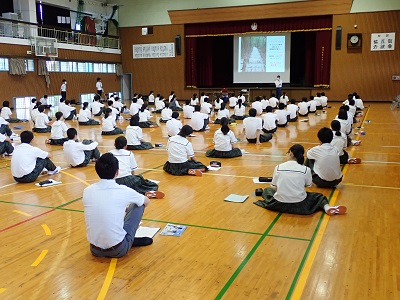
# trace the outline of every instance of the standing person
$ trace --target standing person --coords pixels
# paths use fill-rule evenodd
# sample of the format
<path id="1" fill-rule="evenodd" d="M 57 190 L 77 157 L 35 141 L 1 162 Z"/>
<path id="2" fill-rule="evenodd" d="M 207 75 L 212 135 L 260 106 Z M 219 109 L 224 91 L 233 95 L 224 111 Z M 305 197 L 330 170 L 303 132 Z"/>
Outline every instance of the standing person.
<path id="1" fill-rule="evenodd" d="M 282 85 L 283 83 L 280 77 L 280 75 L 277 75 L 277 77 L 274 82 L 276 87 L 276 98 L 279 99 L 280 99 L 282 91 Z"/>
<path id="2" fill-rule="evenodd" d="M 115 149 L 108 152 L 112 153 L 118 160 L 119 164 L 119 171 L 115 181 L 119 184 L 126 186 L 133 189 L 139 193 L 144 195 L 150 198 L 163 198 L 165 193 L 158 191 L 158 184 L 149 180 L 144 179 L 142 175 L 135 175 L 134 173 L 138 166 L 134 156 L 133 152 L 127 150 L 127 140 L 124 136 L 120 136 L 115 139 L 115 144 L 114 142 Z"/>
<path id="3" fill-rule="evenodd" d="M 264 189 L 262 196 L 264 200 L 255 201 L 255 204 L 269 210 L 285 213 L 304 215 L 311 214 L 321 210 L 331 216 L 337 214 L 345 214 L 348 209 L 344 206 L 330 206 L 327 198 L 320 193 L 306 192 L 305 187 L 311 186 L 312 182 L 311 169 L 303 165 L 304 161 L 304 149 L 302 145 L 294 144 L 287 153 L 288 161 L 275 167 L 273 178 L 271 183 L 275 188 L 268 188 Z"/>
<path id="4" fill-rule="evenodd" d="M 55 145 L 62 145 L 65 143 L 64 142 L 68 141 L 68 138 L 65 138 L 64 135 L 67 132 L 68 128 L 64 121 L 63 115 L 62 112 L 56 112 L 55 116 L 56 120 L 51 126 L 51 133 L 50 138 L 46 140 L 46 144 Z"/>
<path id="5" fill-rule="evenodd" d="M 257 111 L 253 108 L 252 107 L 249 111 L 249 117 L 243 120 L 243 137 L 245 137 L 249 143 L 255 143 L 258 145 L 263 142 L 266 142 L 273 138 L 271 133 L 264 134 L 261 134 L 262 126 L 262 119 L 260 118 L 256 118 Z"/>
<path id="6" fill-rule="evenodd" d="M 229 125 L 229 119 L 224 116 L 221 120 L 221 128 L 215 131 L 213 141 L 214 145 L 214 149 L 211 149 L 206 152 L 206 157 L 225 158 L 230 158 L 242 156 L 242 151 L 238 148 L 233 148 L 232 145 L 238 141 L 234 134 L 229 128 L 228 123 Z"/>
<path id="7" fill-rule="evenodd" d="M 65 101 L 67 98 L 67 83 L 66 79 L 63 79 L 62 82 L 60 89 L 61 93 L 61 99 L 62 97 Z"/>
<path id="8" fill-rule="evenodd" d="M 31 143 L 34 138 L 33 132 L 29 131 L 23 131 L 20 136 L 21 144 L 15 148 L 11 161 L 11 172 L 14 180 L 20 183 L 29 183 L 35 181 L 38 177 L 43 171 L 47 171 L 47 175 L 53 175 L 59 173 L 61 169 L 58 165 L 57 168 L 51 160 L 50 161 L 51 154 L 38 148 L 31 145 Z"/>
<path id="9" fill-rule="evenodd" d="M 312 175 L 312 180 L 318 187 L 325 188 L 332 188 L 337 186 L 342 180 L 342 173 L 340 167 L 339 152 L 331 143 L 333 139 L 333 133 L 331 129 L 326 127 L 322 127 L 318 132 L 318 138 L 322 144 L 312 148 L 307 151 L 307 158 L 305 165 L 311 169 Z"/>
<path id="10" fill-rule="evenodd" d="M 73 167 L 82 167 L 87 166 L 90 160 L 95 161 L 100 158 L 101 155 L 97 147 L 98 143 L 94 141 L 94 142 L 90 140 L 86 140 L 86 139 L 81 142 L 78 141 L 77 130 L 74 128 L 69 128 L 67 131 L 68 141 L 63 144 L 64 155 L 68 164 Z"/>
<path id="11" fill-rule="evenodd" d="M 202 176 L 203 172 L 209 171 L 205 165 L 200 162 L 196 161 L 192 145 L 186 138 L 193 133 L 192 127 L 188 125 L 184 125 L 178 134 L 169 138 L 167 146 L 168 156 L 168 161 L 164 165 L 163 170 L 170 174 L 179 176 L 186 175 Z"/>
<path id="12" fill-rule="evenodd" d="M 126 129 L 126 134 L 125 134 L 127 141 L 127 149 L 130 150 L 145 150 L 154 148 L 152 144 L 149 142 L 145 142 L 143 138 L 143 134 L 142 130 L 139 126 L 139 117 L 140 116 L 136 115 L 130 119 L 130 124 Z"/>
<path id="13" fill-rule="evenodd" d="M 153 239 L 147 237 L 139 238 L 135 238 L 135 234 L 138 228 L 145 209 L 150 202 L 149 198 L 126 186 L 117 184 L 115 179 L 118 175 L 119 165 L 118 159 L 112 153 L 106 153 L 100 157 L 95 166 L 96 172 L 100 178 L 99 181 L 84 189 L 82 199 L 86 224 L 87 238 L 90 244 L 90 250 L 92 254 L 97 257 L 113 257 L 118 258 L 127 254 L 132 247 L 137 246 L 146 246 L 153 243 Z"/>
<path id="14" fill-rule="evenodd" d="M 97 78 L 96 86 L 97 94 L 101 97 L 103 92 L 103 88 L 101 80 L 101 78 Z"/>

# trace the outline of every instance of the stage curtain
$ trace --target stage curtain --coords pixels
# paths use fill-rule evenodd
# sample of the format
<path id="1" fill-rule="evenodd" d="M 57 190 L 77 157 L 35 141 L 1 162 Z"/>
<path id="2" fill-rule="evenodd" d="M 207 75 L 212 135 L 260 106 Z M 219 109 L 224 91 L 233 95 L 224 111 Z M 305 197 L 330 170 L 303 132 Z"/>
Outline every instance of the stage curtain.
<path id="1" fill-rule="evenodd" d="M 197 75 L 197 86 L 206 87 L 213 87 L 213 58 L 214 56 L 213 51 L 216 49 L 213 49 L 214 41 L 213 42 L 214 37 L 206 37 L 198 40 L 197 47 L 197 66 L 198 70 Z"/>
<path id="2" fill-rule="evenodd" d="M 185 26 L 185 33 L 186 37 L 212 36 L 219 35 L 230 35 L 252 33 L 254 34 L 268 32 L 282 32 L 305 31 L 332 30 L 332 16 L 313 16 L 311 17 L 285 18 L 273 19 L 254 20 L 258 25 L 257 31 L 252 31 L 250 26 L 253 21 L 222 22 L 187 24 Z"/>
<path id="3" fill-rule="evenodd" d="M 185 41 L 186 66 L 186 87 L 191 88 L 196 88 L 198 84 L 197 83 L 197 38 L 186 38 Z"/>
<path id="4" fill-rule="evenodd" d="M 330 73 L 331 51 L 331 47 L 332 31 L 316 31 L 315 46 L 315 57 L 314 68 L 315 66 L 314 75 L 314 87 L 329 87 L 330 79 Z"/>
<path id="5" fill-rule="evenodd" d="M 316 60 L 315 55 L 315 48 L 316 50 L 315 41 L 316 36 L 315 32 L 306 32 L 305 35 L 305 39 L 304 41 L 306 46 L 305 49 L 305 68 L 304 72 L 305 82 L 305 86 L 313 86 L 314 84 L 314 72 L 315 70 L 314 65 Z"/>

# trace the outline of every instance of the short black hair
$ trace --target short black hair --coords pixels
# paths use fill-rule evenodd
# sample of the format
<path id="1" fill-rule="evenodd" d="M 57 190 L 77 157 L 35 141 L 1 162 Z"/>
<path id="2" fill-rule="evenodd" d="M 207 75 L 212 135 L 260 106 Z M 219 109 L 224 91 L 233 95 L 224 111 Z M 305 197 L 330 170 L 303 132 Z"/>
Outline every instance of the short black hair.
<path id="1" fill-rule="evenodd" d="M 3 107 L 9 107 L 10 104 L 8 100 L 4 100 L 6 101 L 3 101 Z"/>
<path id="2" fill-rule="evenodd" d="M 21 144 L 22 143 L 26 143 L 28 144 L 33 140 L 34 136 L 32 131 L 25 130 L 27 131 L 23 131 L 20 135 Z"/>
<path id="3" fill-rule="evenodd" d="M 119 168 L 119 163 L 117 158 L 111 153 L 105 153 L 96 161 L 95 168 L 97 175 L 102 179 L 113 179 L 115 176 Z"/>
<path id="4" fill-rule="evenodd" d="M 74 139 L 77 134 L 77 130 L 74 128 L 69 128 L 67 131 L 67 137 L 70 139 Z"/>
<path id="5" fill-rule="evenodd" d="M 127 146 L 127 140 L 124 136 L 120 136 L 115 139 L 115 148 L 118 149 L 124 149 L 125 146 Z"/>
<path id="6" fill-rule="evenodd" d="M 249 110 L 249 116 L 251 117 L 255 117 L 257 113 L 256 109 L 252 108 Z"/>
<path id="7" fill-rule="evenodd" d="M 322 142 L 320 143 L 330 143 L 333 139 L 333 133 L 331 129 L 326 127 L 324 127 L 319 130 L 317 135 L 319 140 Z"/>
<path id="8" fill-rule="evenodd" d="M 45 107 L 46 106 L 41 105 L 38 107 L 38 111 L 42 113 L 43 111 L 44 113 Z"/>
<path id="9" fill-rule="evenodd" d="M 139 126 L 139 117 L 137 113 L 136 115 L 132 116 L 130 120 L 130 126 Z"/>
<path id="10" fill-rule="evenodd" d="M 285 104 L 283 103 L 279 103 L 278 107 L 281 111 L 282 110 L 285 108 Z"/>
<path id="11" fill-rule="evenodd" d="M 196 105 L 195 104 L 194 109 L 196 112 L 200 112 L 200 106 L 198 105 Z"/>
<path id="12" fill-rule="evenodd" d="M 181 129 L 179 133 L 177 134 L 183 137 L 189 136 L 189 135 L 193 133 L 193 128 L 189 125 L 184 125 Z"/>
<path id="13" fill-rule="evenodd" d="M 271 106 L 267 106 L 266 108 L 266 112 L 272 112 L 273 110 Z"/>
<path id="14" fill-rule="evenodd" d="M 179 112 L 175 111 L 172 113 L 172 118 L 177 119 L 179 118 Z"/>
<path id="15" fill-rule="evenodd" d="M 56 112 L 55 116 L 57 120 L 60 120 L 63 115 L 63 113 L 61 112 Z"/>

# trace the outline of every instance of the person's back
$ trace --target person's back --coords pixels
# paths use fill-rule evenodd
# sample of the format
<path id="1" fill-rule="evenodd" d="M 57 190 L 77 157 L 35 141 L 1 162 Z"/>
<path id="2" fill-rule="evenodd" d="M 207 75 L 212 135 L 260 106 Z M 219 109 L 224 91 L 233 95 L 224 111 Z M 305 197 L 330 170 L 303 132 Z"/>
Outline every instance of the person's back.
<path id="1" fill-rule="evenodd" d="M 163 121 L 167 121 L 171 119 L 172 115 L 172 110 L 168 107 L 164 107 L 166 108 L 162 109 L 161 114 L 161 118 Z"/>
<path id="2" fill-rule="evenodd" d="M 51 126 L 51 134 L 50 138 L 55 139 L 60 139 L 64 138 L 64 135 L 68 129 L 64 121 L 60 120 L 56 120 Z"/>
<path id="3" fill-rule="evenodd" d="M 223 133 L 221 129 L 219 129 L 215 131 L 215 132 L 213 140 L 215 147 L 214 145 L 215 150 L 220 151 L 228 151 L 232 150 L 232 144 L 236 142 L 237 140 L 235 137 L 234 133 L 230 130 L 229 131 L 226 135 Z"/>
<path id="4" fill-rule="evenodd" d="M 183 163 L 187 161 L 188 159 L 188 155 L 194 155 L 192 145 L 186 138 L 179 135 L 171 136 L 168 140 L 167 146 L 168 154 L 168 161 L 171 163 Z"/>
<path id="5" fill-rule="evenodd" d="M 206 114 L 210 114 L 212 106 L 210 103 L 208 103 L 207 97 L 204 102 L 201 104 L 201 108 L 200 112 Z"/>
<path id="6" fill-rule="evenodd" d="M 229 98 L 229 106 L 230 108 L 234 108 L 237 104 L 238 100 L 238 98 L 236 98 L 233 94 L 232 97 Z"/>
<path id="7" fill-rule="evenodd" d="M 188 104 L 186 104 L 183 108 L 183 114 L 185 119 L 191 119 L 194 111 L 194 107 Z"/>
<path id="8" fill-rule="evenodd" d="M 307 98 L 303 98 L 302 103 L 301 101 L 298 105 L 299 109 L 299 114 L 304 116 L 308 114 L 309 110 L 309 103 L 307 102 Z"/>
<path id="9" fill-rule="evenodd" d="M 278 124 L 281 125 L 286 124 L 288 120 L 288 116 L 290 115 L 290 112 L 287 111 L 282 108 L 281 108 L 277 110 L 276 109 L 275 113 L 278 117 Z M 284 103 L 279 103 L 282 104 Z"/>
<path id="10" fill-rule="evenodd" d="M 139 126 L 135 126 L 127 125 L 125 136 L 127 140 L 127 145 L 140 145 L 143 138 L 143 135 L 142 130 Z"/>
<path id="11" fill-rule="evenodd" d="M 297 112 L 299 109 L 299 108 L 296 104 L 292 103 L 287 105 L 287 108 L 286 108 L 290 115 L 290 119 L 292 119 L 296 118 L 297 114 Z"/>
<path id="12" fill-rule="evenodd" d="M 267 130 L 268 131 L 274 130 L 277 126 L 276 125 L 277 120 L 278 122 L 278 117 L 275 113 L 269 112 L 268 112 L 262 116 L 263 120 L 263 128 Z"/>
<path id="13" fill-rule="evenodd" d="M 171 120 L 167 121 L 166 125 L 168 137 L 169 135 L 170 137 L 178 134 L 183 126 L 181 121 L 177 118 L 179 118 L 179 113 L 177 112 L 173 112 Z"/>
<path id="14" fill-rule="evenodd" d="M 279 101 L 273 94 L 271 98 L 269 98 L 269 103 L 272 108 L 276 108 L 279 102 Z"/>
<path id="15" fill-rule="evenodd" d="M 261 101 L 260 103 L 259 99 L 255 99 L 257 100 L 252 103 L 252 108 L 256 109 L 257 113 L 257 115 L 261 115 L 263 111 L 263 107 Z"/>
<path id="16" fill-rule="evenodd" d="M 261 118 L 253 117 L 250 116 L 250 117 L 244 119 L 243 122 L 243 127 L 245 130 L 245 135 L 247 139 L 253 139 L 257 138 L 257 131 L 262 129 L 262 120 Z"/>
<path id="17" fill-rule="evenodd" d="M 244 105 L 240 103 L 240 106 L 238 103 L 234 108 L 234 115 L 239 117 L 243 117 L 245 113 L 245 107 Z"/>
<path id="18" fill-rule="evenodd" d="M 315 112 L 317 108 L 317 102 L 315 101 L 313 96 L 310 96 L 309 107 L 309 112 Z"/>
<path id="19" fill-rule="evenodd" d="M 195 111 L 192 116 L 190 124 L 193 129 L 193 130 L 198 131 L 202 130 L 204 127 L 204 120 L 208 118 L 208 115 L 204 113 L 197 111 Z"/>

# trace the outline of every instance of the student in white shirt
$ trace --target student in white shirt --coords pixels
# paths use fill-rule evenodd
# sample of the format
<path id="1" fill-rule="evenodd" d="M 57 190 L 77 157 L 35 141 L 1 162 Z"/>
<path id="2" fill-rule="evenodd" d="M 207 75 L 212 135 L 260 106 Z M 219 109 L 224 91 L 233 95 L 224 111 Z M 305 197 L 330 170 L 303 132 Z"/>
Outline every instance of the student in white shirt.
<path id="1" fill-rule="evenodd" d="M 314 100 L 314 96 L 311 95 L 310 97 L 310 101 L 308 102 L 309 104 L 309 112 L 311 113 L 315 113 L 317 109 L 316 106 L 317 108 L 317 102 Z"/>
<path id="2" fill-rule="evenodd" d="M 304 188 L 312 185 L 312 176 L 310 168 L 303 165 L 304 161 L 304 147 L 298 144 L 294 144 L 287 153 L 288 161 L 275 167 L 271 184 L 276 188 L 265 188 L 262 195 L 263 199 L 254 203 L 266 209 L 283 213 L 306 215 L 314 213 L 321 210 L 331 216 L 337 214 L 345 214 L 348 209 L 344 206 L 330 206 L 327 198 L 320 193 L 308 192 Z"/>
<path id="3" fill-rule="evenodd" d="M 182 109 L 179 104 L 178 100 L 177 100 L 175 95 L 173 95 L 173 96 L 169 103 L 169 108 L 173 111 L 182 111 Z"/>
<path id="4" fill-rule="evenodd" d="M 72 167 L 82 167 L 87 166 L 90 160 L 95 161 L 100 158 L 101 155 L 97 147 L 98 143 L 94 141 L 94 142 L 90 140 L 86 140 L 86 139 L 81 142 L 78 141 L 77 132 L 76 128 L 69 128 L 67 131 L 68 142 L 67 140 L 63 145 L 63 149 L 65 158 L 68 164 Z"/>
<path id="5" fill-rule="evenodd" d="M 272 139 L 272 134 L 269 133 L 265 134 L 261 134 L 262 126 L 262 119 L 260 118 L 256 118 L 256 110 L 252 107 L 249 111 L 249 117 L 243 120 L 243 137 L 245 137 L 249 143 L 255 143 L 258 145 L 261 143 L 266 142 Z"/>
<path id="6" fill-rule="evenodd" d="M 229 99 L 229 107 L 233 109 L 238 103 L 238 99 L 239 98 L 235 97 L 235 93 L 232 93 L 230 98 Z"/>
<path id="7" fill-rule="evenodd" d="M 262 99 L 260 98 L 262 97 L 258 96 L 257 95 L 255 100 L 252 104 L 252 108 L 256 109 L 258 117 L 259 116 L 262 114 L 263 110 L 263 106 L 260 100 Z"/>
<path id="8" fill-rule="evenodd" d="M 299 110 L 299 115 L 302 116 L 308 116 L 309 110 L 309 103 L 307 101 L 307 97 L 303 97 L 301 102 L 298 104 Z"/>
<path id="9" fill-rule="evenodd" d="M 214 102 L 214 111 L 217 112 L 221 109 L 221 104 L 224 103 L 223 99 L 221 97 L 217 97 Z"/>
<path id="10" fill-rule="evenodd" d="M 272 113 L 272 107 L 268 105 L 266 114 L 262 115 L 263 125 L 262 131 L 265 133 L 273 133 L 277 131 L 277 126 L 278 116 L 274 113 Z"/>
<path id="11" fill-rule="evenodd" d="M 224 102 L 222 102 L 221 106 L 217 113 L 217 117 L 215 121 L 214 120 L 214 124 L 221 124 L 221 121 L 223 117 L 227 118 L 229 122 L 233 121 L 233 119 L 231 120 L 229 120 L 230 116 L 230 112 L 229 111 L 226 107 Z"/>
<path id="12" fill-rule="evenodd" d="M 213 104 L 209 103 L 209 98 L 207 97 L 205 97 L 203 102 L 200 107 L 201 108 L 200 111 L 202 113 L 210 115 L 209 114 L 211 113 L 212 109 L 212 105 Z"/>
<path id="13" fill-rule="evenodd" d="M 130 106 L 130 112 L 129 112 L 131 116 L 133 116 L 139 113 L 139 111 L 141 107 L 142 106 L 138 104 L 138 99 L 135 97 L 133 97 L 132 100 L 132 102 Z"/>
<path id="14" fill-rule="evenodd" d="M 274 82 L 276 87 L 276 92 L 277 98 L 280 98 L 282 92 L 282 88 L 283 82 L 280 77 L 280 75 L 277 75 L 277 77 Z"/>
<path id="15" fill-rule="evenodd" d="M 359 95 L 356 95 L 355 98 L 355 102 L 356 110 L 359 111 L 364 109 L 364 105 L 362 100 Z"/>
<path id="16" fill-rule="evenodd" d="M 139 118 L 136 114 L 136 116 L 133 116 L 130 120 L 130 124 L 131 125 L 127 126 L 125 136 L 127 140 L 127 149 L 130 150 L 146 150 L 154 148 L 152 144 L 149 142 L 145 142 L 143 138 L 143 134 L 142 130 L 139 126 Z"/>
<path id="17" fill-rule="evenodd" d="M 341 132 L 341 124 L 338 120 L 334 120 L 331 122 L 331 126 L 333 133 L 333 139 L 331 143 L 338 150 L 339 154 L 340 164 L 357 164 L 361 163 L 361 159 L 357 158 L 350 158 L 348 153 L 344 150 L 347 148 L 347 139 L 346 135 Z"/>
<path id="18" fill-rule="evenodd" d="M 49 109 L 52 105 L 50 105 L 47 103 L 48 97 L 48 95 L 44 95 L 39 101 L 45 106 L 45 108 Z"/>
<path id="19" fill-rule="evenodd" d="M 166 123 L 167 133 L 169 137 L 177 135 L 180 131 L 182 127 L 183 126 L 181 121 L 179 119 L 179 112 L 173 112 L 172 114 L 172 118 Z M 194 108 L 191 106 L 190 106 L 190 107 Z M 188 99 L 187 101 L 189 101 Z"/>
<path id="20" fill-rule="evenodd" d="M 171 102 L 171 101 L 175 95 L 174 91 L 171 91 L 170 95 L 169 96 L 168 101 Z"/>
<path id="21" fill-rule="evenodd" d="M 1 109 L 0 116 L 4 118 L 7 122 L 11 123 L 15 123 L 22 122 L 20 119 L 16 118 L 12 118 L 12 112 L 10 108 L 9 109 L 10 104 L 8 100 L 4 100 L 6 101 L 3 101 L 3 106 Z"/>
<path id="22" fill-rule="evenodd" d="M 139 127 L 144 128 L 151 128 L 158 127 L 157 123 L 150 121 L 151 114 L 149 110 L 147 108 L 147 104 L 143 104 L 139 112 Z"/>
<path id="23" fill-rule="evenodd" d="M 246 104 L 246 99 L 244 95 L 243 96 L 243 92 L 239 92 L 238 100 L 242 100 L 242 104 L 246 106 L 248 106 L 247 102 Z"/>
<path id="24" fill-rule="evenodd" d="M 183 115 L 185 119 L 191 119 L 194 111 L 194 106 L 190 105 L 191 101 L 192 100 L 188 100 L 184 101 L 186 102 L 185 106 L 183 106 Z"/>
<path id="25" fill-rule="evenodd" d="M 79 125 L 99 125 L 100 123 L 100 122 L 93 119 L 92 118 L 92 114 L 88 107 L 88 102 L 84 102 L 82 105 L 82 107 L 79 112 L 78 115 L 78 119 Z"/>
<path id="26" fill-rule="evenodd" d="M 104 116 L 102 119 L 102 130 L 101 135 L 112 135 L 123 134 L 123 130 L 117 127 L 116 126 L 115 118 L 112 115 L 112 110 L 109 108 L 108 107 L 105 111 Z"/>
<path id="27" fill-rule="evenodd" d="M 291 99 L 290 104 L 287 105 L 287 108 L 286 108 L 289 113 L 289 122 L 293 122 L 297 121 L 298 117 L 297 113 L 299 109 L 299 108 L 296 104 L 295 105 L 296 101 L 295 99 Z"/>
<path id="28" fill-rule="evenodd" d="M 135 235 L 141 221 L 144 211 L 150 202 L 149 198 L 126 186 L 117 184 L 115 180 L 118 174 L 119 166 L 118 160 L 112 153 L 106 153 L 100 157 L 95 166 L 96 172 L 101 179 L 97 182 L 84 189 L 82 200 L 84 207 L 84 212 L 86 225 L 87 239 L 90 244 L 90 250 L 92 254 L 97 257 L 111 257 L 118 258 L 127 254 L 132 247 L 139 246 L 146 246 L 153 243 L 153 239 L 148 237 L 136 238 Z"/>
<path id="29" fill-rule="evenodd" d="M 62 81 L 62 83 L 60 88 L 61 98 L 65 100 L 67 99 L 66 93 L 67 91 L 67 82 L 64 78 Z"/>
<path id="30" fill-rule="evenodd" d="M 59 111 L 63 113 L 63 116 L 65 120 L 72 120 L 76 115 L 76 108 L 72 107 L 70 103 L 70 100 L 65 100 L 63 104 L 63 99 L 60 100 Z"/>
<path id="31" fill-rule="evenodd" d="M 323 108 L 321 101 L 321 93 L 318 92 L 314 98 L 314 99 L 316 102 L 316 109 L 318 110 L 322 110 Z"/>
<path id="32" fill-rule="evenodd" d="M 115 97 L 112 106 L 118 110 L 118 115 L 119 117 L 121 113 L 123 113 L 126 108 L 126 106 L 122 103 L 121 102 L 119 97 Z"/>
<path id="33" fill-rule="evenodd" d="M 262 100 L 261 100 L 263 112 L 266 112 L 266 109 L 269 105 L 270 107 L 269 101 L 266 96 L 263 96 Z"/>
<path id="34" fill-rule="evenodd" d="M 190 122 L 192 130 L 197 131 L 204 131 L 210 128 L 208 128 L 209 118 L 208 114 L 207 114 L 200 112 L 200 106 L 198 105 L 194 106 L 195 110 L 193 114 Z"/>
<path id="35" fill-rule="evenodd" d="M 203 172 L 209 171 L 205 165 L 200 162 L 196 161 L 192 145 L 187 139 L 193 132 L 192 127 L 188 125 L 184 125 L 178 134 L 169 138 L 167 145 L 168 157 L 168 161 L 164 165 L 163 170 L 170 174 L 179 176 L 183 175 L 187 175 L 202 176 Z"/>
<path id="36" fill-rule="evenodd" d="M 150 105 L 154 105 L 155 103 L 155 99 L 153 90 L 152 92 L 151 90 L 148 96 L 148 104 Z"/>
<path id="37" fill-rule="evenodd" d="M 46 143 L 52 145 L 63 145 L 65 141 L 66 142 L 69 139 L 64 137 L 64 136 L 68 129 L 67 125 L 64 123 L 63 116 L 62 112 L 56 112 L 55 117 L 56 119 L 51 126 L 51 133 L 50 138 L 46 140 Z"/>
<path id="38" fill-rule="evenodd" d="M 100 97 L 99 95 L 95 95 L 91 107 L 92 112 L 94 116 L 101 116 L 104 110 L 104 104 L 100 103 Z"/>
<path id="39" fill-rule="evenodd" d="M 340 167 L 339 152 L 331 143 L 333 139 L 333 131 L 329 128 L 325 127 L 318 130 L 318 138 L 321 143 L 321 145 L 313 147 L 307 151 L 307 159 L 305 165 L 311 168 L 312 173 L 313 181 L 318 187 L 325 188 L 332 188 L 337 186 L 342 180 L 342 173 Z"/>
<path id="40" fill-rule="evenodd" d="M 286 106 L 289 101 L 289 98 L 286 94 L 286 92 L 283 92 L 282 96 L 279 98 L 279 102 L 284 104 Z"/>
<path id="41" fill-rule="evenodd" d="M 328 98 L 326 97 L 325 92 L 322 92 L 321 95 L 320 99 L 321 101 L 321 105 L 323 108 L 327 107 L 328 102 Z"/>
<path id="42" fill-rule="evenodd" d="M 213 141 L 214 145 L 214 149 L 207 150 L 206 157 L 225 158 L 231 158 L 235 157 L 242 156 L 242 151 L 238 148 L 233 148 L 232 145 L 238 141 L 234 134 L 229 128 L 228 123 L 229 125 L 229 119 L 224 116 L 221 120 L 221 128 L 215 131 Z"/>
<path id="43" fill-rule="evenodd" d="M 12 155 L 14 148 L 11 143 L 12 143 L 12 140 L 6 134 L 0 133 L 0 154 L 3 158 L 4 157 L 8 155 Z"/>
<path id="44" fill-rule="evenodd" d="M 133 152 L 127 150 L 127 140 L 124 136 L 120 136 L 115 139 L 115 144 L 114 142 L 115 149 L 108 152 L 112 154 L 118 159 L 119 165 L 118 175 L 115 179 L 116 183 L 120 185 L 124 185 L 149 198 L 155 198 L 159 199 L 164 197 L 164 193 L 156 190 L 158 190 L 158 184 L 150 180 L 144 179 L 142 175 L 135 175 L 135 171 L 138 167 Z"/>
<path id="45" fill-rule="evenodd" d="M 197 96 L 197 93 L 194 93 L 192 98 L 190 100 L 190 105 L 193 106 L 197 105 L 199 104 L 199 100 Z"/>
<path id="46" fill-rule="evenodd" d="M 37 101 L 33 109 L 32 110 L 31 115 L 31 119 L 33 122 L 34 123 L 36 122 L 36 118 L 40 113 L 38 109 L 41 105 L 40 101 Z"/>
<path id="47" fill-rule="evenodd" d="M 144 104 L 144 102 L 142 94 L 138 94 L 137 99 L 137 104 L 141 106 L 140 107 Z"/>
<path id="48" fill-rule="evenodd" d="M 242 100 L 240 99 L 239 98 L 238 103 L 234 108 L 234 113 L 231 117 L 232 119 L 237 120 L 243 120 L 249 116 L 247 115 L 245 115 L 245 107 L 242 103 Z"/>
<path id="49" fill-rule="evenodd" d="M 32 112 L 36 105 L 36 100 L 37 102 L 36 98 L 32 98 L 31 101 L 29 109 L 29 115 L 32 116 Z M 59 108 L 62 102 L 63 104 L 64 99 L 61 98 L 60 101 Z"/>
<path id="50" fill-rule="evenodd" d="M 272 93 L 270 99 L 269 97 L 269 102 L 270 106 L 274 109 L 277 108 L 277 107 L 279 103 L 279 102 L 278 98 L 276 98 L 274 93 Z"/>
<path id="51" fill-rule="evenodd" d="M 172 111 L 169 107 L 170 103 L 166 101 L 164 109 L 161 110 L 161 117 L 159 121 L 162 123 L 165 123 L 172 118 Z"/>
<path id="52" fill-rule="evenodd" d="M 161 113 L 161 112 L 165 107 L 164 97 L 162 96 L 158 97 L 156 97 L 155 102 L 155 113 Z"/>
<path id="53" fill-rule="evenodd" d="M 101 80 L 101 78 L 97 78 L 96 86 L 97 94 L 101 97 L 103 92 L 103 88 Z"/>
<path id="54" fill-rule="evenodd" d="M 38 110 L 39 114 L 36 116 L 35 121 L 35 127 L 31 130 L 37 133 L 42 133 L 51 132 L 51 125 L 50 121 L 48 117 L 44 112 L 45 108 L 41 104 L 38 108 Z"/>
<path id="55" fill-rule="evenodd" d="M 288 123 L 290 112 L 287 111 L 286 112 L 284 103 L 279 103 L 278 107 L 279 109 L 275 111 L 275 113 L 278 117 L 277 127 L 286 127 Z"/>
<path id="56" fill-rule="evenodd" d="M 30 131 L 23 131 L 20 136 L 21 144 L 15 148 L 12 156 L 11 163 L 11 172 L 14 180 L 20 183 L 29 183 L 35 181 L 38 177 L 43 171 L 47 171 L 47 175 L 53 175 L 59 173 L 61 169 L 58 165 L 57 168 L 51 160 L 50 161 L 51 154 L 38 148 L 31 145 L 32 140 L 34 139 L 34 134 Z"/>
<path id="57" fill-rule="evenodd" d="M 199 102 L 200 107 L 202 103 L 203 105 L 204 101 L 204 98 L 208 97 L 208 95 L 207 97 L 203 91 L 201 94 L 201 96 Z"/>

